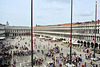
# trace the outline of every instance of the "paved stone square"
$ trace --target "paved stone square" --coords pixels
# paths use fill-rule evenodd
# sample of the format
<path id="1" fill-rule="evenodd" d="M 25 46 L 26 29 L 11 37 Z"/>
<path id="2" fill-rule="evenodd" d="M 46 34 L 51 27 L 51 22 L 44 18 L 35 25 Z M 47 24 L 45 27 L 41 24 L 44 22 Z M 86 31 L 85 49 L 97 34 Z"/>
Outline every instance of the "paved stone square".
<path id="1" fill-rule="evenodd" d="M 46 57 L 46 61 L 45 59 L 45 55 L 44 55 L 46 53 L 48 52 L 48 49 L 51 49 L 55 47 L 54 45 L 57 44 L 57 47 L 58 45 L 61 49 L 62 47 L 62 51 L 59 52 L 64 54 L 63 55 L 66 57 L 68 52 L 69 55 L 70 51 L 70 48 L 66 46 L 68 44 L 64 45 L 65 44 L 61 45 L 61 43 L 57 42 L 51 42 L 43 40 L 39 41 L 41 40 L 39 38 L 35 38 L 36 40 L 34 45 L 33 45 L 34 47 L 33 48 L 35 52 L 35 54 L 33 54 L 33 58 L 37 57 L 38 58 L 44 58 L 43 64 L 39 66 L 42 67 L 46 67 L 48 62 L 51 61 L 52 61 L 52 57 Z M 16 67 L 24 67 L 22 66 L 27 67 L 31 67 L 31 55 L 27 56 L 14 56 L 14 58 L 16 61 Z M 31 42 L 30 37 L 25 37 L 27 36 L 23 37 L 24 39 L 25 40 L 20 40 L 20 38 L 19 37 L 15 37 L 17 38 L 13 40 L 9 39 L 11 40 L 8 39 L 11 44 L 15 45 L 20 44 L 19 47 L 24 46 L 24 45 L 28 47 L 30 51 L 31 47 L 31 43 L 30 40 Z M 83 52 L 83 49 L 79 48 L 72 48 L 72 53 L 75 52 L 76 52 L 76 53 L 78 57 L 81 53 L 82 57 L 82 63 L 84 64 L 86 62 L 88 66 L 88 67 L 92 67 L 90 65 L 91 60 L 86 60 L 85 58 L 85 54 L 87 54 Z M 60 54 L 58 53 L 59 54 L 54 54 L 54 57 L 59 57 Z M 99 65 L 100 63 L 100 61 L 98 61 L 94 62 L 94 63 Z M 59 62 L 62 64 L 62 67 L 66 67 L 65 64 L 64 66 L 62 61 Z M 41 50 L 44 50 L 44 53 L 44 54 L 43 54 L 42 53 Z M 100 55 L 98 54 L 95 55 L 99 57 Z M 37 52 L 37 50 L 40 50 L 40 52 Z M 34 46 L 35 45 L 37 45 L 37 48 Z M 36 66 L 34 67 L 40 67 L 38 66 L 40 65 Z M 43 48 L 45 45 L 45 49 Z M 27 42 L 27 44 L 24 43 Z M 12 49 L 15 50 L 17 49 Z M 51 45 L 48 45 L 49 44 Z M 12 64 L 12 61 L 11 62 Z M 57 67 L 57 64 L 56 65 Z"/>

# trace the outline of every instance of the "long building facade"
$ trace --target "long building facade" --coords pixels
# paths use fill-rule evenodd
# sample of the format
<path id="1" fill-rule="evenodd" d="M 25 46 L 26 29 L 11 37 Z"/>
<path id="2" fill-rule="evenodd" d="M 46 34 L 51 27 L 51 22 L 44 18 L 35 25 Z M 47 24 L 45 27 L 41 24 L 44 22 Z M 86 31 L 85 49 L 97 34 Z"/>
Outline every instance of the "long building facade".
<path id="1" fill-rule="evenodd" d="M 86 47 L 92 48 L 94 47 L 94 43 L 95 31 L 95 22 L 93 21 L 89 21 L 91 22 L 79 22 L 73 23 L 72 30 L 73 28 L 72 33 L 72 43 L 75 44 L 82 43 L 80 44 Z M 62 39 L 68 42 L 69 44 L 70 42 L 70 23 L 65 24 L 51 25 L 42 26 L 40 25 L 36 25 L 33 29 L 34 32 L 32 33 L 36 36 L 40 36 L 38 37 L 42 36 L 48 38 L 48 37 L 53 39 L 54 38 L 58 39 Z M 2 25 L 1 23 L 0 28 L 0 37 L 9 37 L 24 36 L 30 36 L 31 28 L 27 26 L 9 26 L 8 21 L 6 25 Z M 96 45 L 95 47 L 98 49 L 100 49 L 100 20 L 97 21 L 96 34 Z"/>
<path id="2" fill-rule="evenodd" d="M 1 24 L 0 25 L 0 39 L 4 37 L 5 37 L 5 28 L 4 30 L 5 25 Z"/>
<path id="3" fill-rule="evenodd" d="M 8 20 L 6 24 L 7 25 L 1 24 L 0 25 L 0 37 L 1 39 L 5 37 L 10 37 L 23 36 L 28 36 L 26 35 L 30 36 L 30 34 L 31 28 L 27 26 L 9 26 Z"/>
<path id="4" fill-rule="evenodd" d="M 6 36 L 12 37 L 13 36 L 25 36 L 30 35 L 30 31 L 31 31 L 30 27 L 24 26 L 5 26 L 5 32 Z"/>
<path id="5" fill-rule="evenodd" d="M 95 22 L 93 21 L 89 21 L 91 22 L 81 22 L 73 23 L 72 30 L 73 28 L 72 33 L 72 42 L 73 44 L 80 43 L 85 46 L 93 48 L 94 47 L 94 41 L 95 37 L 94 39 L 95 35 Z M 35 27 L 35 33 L 34 31 L 35 35 L 40 36 L 48 37 L 52 37 L 60 39 L 60 38 L 64 39 L 68 42 L 70 43 L 70 23 L 65 24 L 53 25 L 51 25 L 44 26 L 38 25 Z M 96 46 L 95 47 L 98 49 L 100 49 L 100 20 L 97 21 L 96 34 Z"/>

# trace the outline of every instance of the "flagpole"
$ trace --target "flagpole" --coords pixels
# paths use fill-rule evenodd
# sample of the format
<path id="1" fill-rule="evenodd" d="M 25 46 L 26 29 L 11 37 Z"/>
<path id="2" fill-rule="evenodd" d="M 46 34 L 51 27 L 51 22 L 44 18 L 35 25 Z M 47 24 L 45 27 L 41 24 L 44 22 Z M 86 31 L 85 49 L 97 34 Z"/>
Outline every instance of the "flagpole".
<path id="1" fill-rule="evenodd" d="M 71 57 L 72 51 L 72 18 L 73 6 L 73 0 L 71 0 L 71 26 L 70 39 L 70 65 L 72 62 L 72 55 Z"/>
<path id="2" fill-rule="evenodd" d="M 95 34 L 94 45 L 94 59 L 95 57 L 95 52 L 96 40 L 96 30 L 97 18 L 97 2 L 96 0 L 95 11 Z"/>
<path id="3" fill-rule="evenodd" d="M 33 67 L 33 0 L 31 0 L 31 63 L 32 67 Z"/>

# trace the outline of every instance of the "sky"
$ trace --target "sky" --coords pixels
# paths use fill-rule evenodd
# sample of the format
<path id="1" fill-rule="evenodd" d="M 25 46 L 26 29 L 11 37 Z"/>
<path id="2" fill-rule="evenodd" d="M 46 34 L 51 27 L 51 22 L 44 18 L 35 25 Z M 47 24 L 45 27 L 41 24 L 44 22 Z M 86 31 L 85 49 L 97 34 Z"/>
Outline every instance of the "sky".
<path id="1" fill-rule="evenodd" d="M 37 23 L 37 25 L 52 25 L 59 24 L 70 23 L 71 18 L 70 14 L 71 8 L 70 10 L 71 4 L 70 0 L 34 0 L 34 4 L 33 9 L 34 7 L 33 13 L 34 11 L 33 17 L 34 15 L 33 20 L 34 21 L 33 25 L 34 27 Z M 31 21 L 31 8 L 30 10 L 31 4 L 31 0 L 0 0 L 0 23 L 5 24 L 6 24 L 7 20 L 9 23 L 9 25 L 14 26 L 32 26 L 30 25 Z M 91 21 L 95 19 L 95 0 L 73 0 L 73 23 L 76 22 L 84 22 Z M 96 0 L 98 1 L 98 14 L 97 19 L 100 19 L 100 0 Z"/>

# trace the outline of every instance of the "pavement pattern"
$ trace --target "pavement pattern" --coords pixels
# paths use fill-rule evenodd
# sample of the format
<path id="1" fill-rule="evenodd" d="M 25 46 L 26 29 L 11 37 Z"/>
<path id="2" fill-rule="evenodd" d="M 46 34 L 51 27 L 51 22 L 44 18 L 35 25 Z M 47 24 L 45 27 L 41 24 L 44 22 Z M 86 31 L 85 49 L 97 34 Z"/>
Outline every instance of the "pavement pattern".
<path id="1" fill-rule="evenodd" d="M 63 55 L 66 56 L 68 52 L 69 54 L 70 52 L 70 48 L 66 46 L 62 45 L 60 45 L 56 42 L 51 42 L 43 40 L 41 42 L 39 38 L 35 38 L 36 40 L 36 44 L 34 45 L 41 46 L 39 49 L 38 46 L 36 50 L 36 47 L 33 47 L 34 52 L 35 50 L 35 55 L 34 53 L 33 58 L 37 57 L 40 58 L 45 58 L 45 55 L 43 55 L 48 52 L 48 49 L 52 49 L 54 46 L 55 48 L 54 44 L 58 44 L 56 45 L 59 46 L 61 48 L 62 48 L 64 49 L 60 52 L 65 54 Z M 19 37 L 14 38 L 16 39 L 8 39 L 8 43 L 10 43 L 12 45 L 16 45 L 20 44 L 19 47 L 24 46 L 24 45 L 28 47 L 30 50 L 31 48 L 31 38 L 28 36 L 23 36 L 25 37 L 21 37 L 25 39 L 23 40 L 19 40 L 21 39 Z M 16 61 L 16 67 L 31 67 L 31 56 L 14 56 L 14 58 Z M 82 61 L 83 59 L 82 63 L 84 64 L 86 62 L 88 66 L 88 67 L 92 67 L 90 65 L 91 60 L 86 60 L 85 58 L 85 54 L 87 54 L 83 52 L 83 49 L 77 49 L 73 48 L 72 51 L 72 52 L 76 52 L 78 56 L 79 55 L 82 54 Z M 50 57 L 46 57 L 46 60 L 44 60 L 42 65 L 38 66 L 33 66 L 36 67 L 46 67 L 47 63 L 50 61 L 52 61 L 52 58 Z M 37 49 L 41 51 L 42 50 L 44 50 L 44 54 L 42 54 L 42 52 L 37 52 Z M 100 63 L 100 61 L 96 61 L 98 62 L 93 62 L 99 65 Z M 54 57 L 58 57 L 59 55 L 60 54 L 55 54 Z M 60 61 L 60 63 L 62 63 L 63 66 L 62 67 L 66 67 L 67 66 L 63 65 L 63 62 Z M 95 55 L 99 57 L 100 55 L 100 54 L 97 54 Z M 45 50 L 43 47 L 45 44 Z M 9 52 L 12 51 L 11 49 Z M 27 42 L 27 44 L 24 43 Z M 17 49 L 12 49 L 15 50 Z M 19 48 L 18 50 L 20 50 Z M 18 42 L 19 41 L 21 42 Z M 49 44 L 51 45 L 48 45 Z M 11 62 L 12 64 L 12 61 Z"/>

